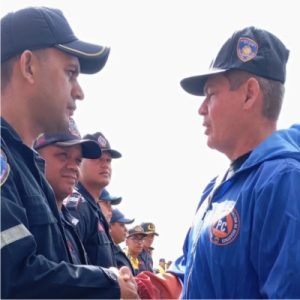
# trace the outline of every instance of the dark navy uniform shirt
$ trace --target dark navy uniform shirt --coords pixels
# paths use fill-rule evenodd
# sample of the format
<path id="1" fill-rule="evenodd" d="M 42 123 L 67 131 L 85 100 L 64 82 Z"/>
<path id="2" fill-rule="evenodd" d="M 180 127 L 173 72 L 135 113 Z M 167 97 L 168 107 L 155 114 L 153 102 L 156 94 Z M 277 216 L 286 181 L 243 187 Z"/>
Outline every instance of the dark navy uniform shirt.
<path id="1" fill-rule="evenodd" d="M 153 261 L 152 256 L 150 252 L 144 249 L 143 250 L 139 256 L 138 257 L 143 263 L 140 271 L 138 272 L 144 271 L 148 271 L 153 272 Z"/>
<path id="2" fill-rule="evenodd" d="M 66 246 L 66 239 L 56 204 L 53 191 L 47 182 L 43 174 L 37 165 L 38 154 L 23 143 L 17 133 L 5 120 L 1 117 L 1 150 L 0 154 L 1 172 L 1 271 L 1 298 L 120 298 L 120 291 L 116 276 L 111 272 L 100 267 L 83 265 L 77 266 L 72 264 L 73 260 Z"/>
<path id="3" fill-rule="evenodd" d="M 120 268 L 123 266 L 127 266 L 131 271 L 134 276 L 135 274 L 135 273 L 132 265 L 129 259 L 125 253 L 121 248 L 119 245 L 115 244 L 113 246 L 114 253 L 116 260 L 118 268 Z"/>
<path id="4" fill-rule="evenodd" d="M 106 267 L 117 267 L 117 265 L 113 250 L 113 242 L 109 232 L 109 226 L 100 208 L 96 203 L 93 198 L 79 181 L 77 188 L 78 192 L 74 192 L 67 200 L 66 205 L 71 214 L 79 220 L 78 227 L 79 236 L 83 243 L 89 260 L 91 264 Z"/>
<path id="5" fill-rule="evenodd" d="M 75 264 L 88 264 L 88 259 L 86 253 L 86 252 L 80 239 L 77 232 L 76 227 L 78 224 L 79 220 L 72 216 L 64 205 L 63 204 L 60 213 L 60 215 L 64 229 L 65 235 L 66 235 L 67 245 L 69 251 L 71 255 L 72 259 Z"/>

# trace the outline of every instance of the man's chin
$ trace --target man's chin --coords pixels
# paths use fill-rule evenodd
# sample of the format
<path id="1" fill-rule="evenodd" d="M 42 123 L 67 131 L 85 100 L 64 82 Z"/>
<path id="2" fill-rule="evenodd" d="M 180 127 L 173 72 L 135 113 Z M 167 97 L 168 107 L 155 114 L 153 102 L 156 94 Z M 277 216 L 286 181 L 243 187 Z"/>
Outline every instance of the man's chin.
<path id="1" fill-rule="evenodd" d="M 207 146 L 212 149 L 215 149 L 215 145 L 213 141 L 210 137 L 209 135 L 207 138 Z"/>
<path id="2" fill-rule="evenodd" d="M 63 118 L 65 119 L 57 120 L 53 120 L 49 125 L 45 126 L 44 132 L 42 133 L 52 134 L 61 133 L 69 129 L 69 118 Z"/>

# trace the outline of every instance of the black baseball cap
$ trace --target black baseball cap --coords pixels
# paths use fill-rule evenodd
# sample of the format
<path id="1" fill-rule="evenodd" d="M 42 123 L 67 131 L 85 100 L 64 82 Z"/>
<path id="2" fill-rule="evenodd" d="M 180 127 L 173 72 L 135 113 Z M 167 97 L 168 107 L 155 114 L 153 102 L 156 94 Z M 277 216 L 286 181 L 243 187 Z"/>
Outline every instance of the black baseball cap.
<path id="1" fill-rule="evenodd" d="M 102 151 L 102 153 L 104 153 L 106 152 L 110 154 L 112 158 L 118 158 L 122 157 L 122 154 L 116 150 L 112 149 L 108 141 L 105 137 L 101 132 L 97 132 L 93 134 L 87 134 L 82 138 L 89 139 L 96 141 L 99 145 Z"/>
<path id="2" fill-rule="evenodd" d="M 2 63 L 16 56 L 26 50 L 34 50 L 53 47 L 71 55 L 78 57 L 80 64 L 81 72 L 88 74 L 96 73 L 102 69 L 107 61 L 110 49 L 109 48 L 81 41 L 74 34 L 68 22 L 61 11 L 57 9 L 45 7 L 29 7 L 18 11 L 9 13 L 1 19 L 1 63 Z"/>
<path id="3" fill-rule="evenodd" d="M 121 200 L 122 202 L 122 197 L 118 196 L 113 196 L 105 189 L 104 188 L 101 194 L 100 193 L 99 199 L 103 201 L 111 202 L 111 205 L 116 205 L 120 204 Z"/>
<path id="4" fill-rule="evenodd" d="M 47 146 L 51 145 L 55 145 L 65 147 L 67 147 L 80 144 L 82 148 L 82 158 L 94 159 L 98 158 L 102 155 L 101 149 L 95 141 L 87 139 L 82 139 L 79 132 L 73 119 L 70 119 L 69 127 L 66 131 L 54 134 L 41 134 L 35 141 L 33 147 L 37 151 Z"/>
<path id="5" fill-rule="evenodd" d="M 204 96 L 204 86 L 209 76 L 216 74 L 225 72 L 229 70 L 242 70 L 261 77 L 278 81 L 284 84 L 286 79 L 286 65 L 289 55 L 289 51 L 281 41 L 274 35 L 268 31 L 256 28 L 252 26 L 253 27 L 247 27 L 234 33 L 225 43 L 212 63 L 208 71 L 201 75 L 185 78 L 180 83 L 183 89 L 190 94 Z"/>
<path id="6" fill-rule="evenodd" d="M 157 236 L 158 236 L 160 235 L 156 232 L 156 228 L 154 224 L 150 222 L 143 222 L 141 225 L 141 226 L 146 234 L 153 234 Z"/>
<path id="7" fill-rule="evenodd" d="M 113 223 L 119 222 L 118 223 L 128 224 L 132 224 L 133 223 L 135 219 L 130 219 L 125 217 L 125 216 L 121 211 L 117 209 L 113 209 L 112 212 L 112 216 L 110 221 L 111 225 Z"/>

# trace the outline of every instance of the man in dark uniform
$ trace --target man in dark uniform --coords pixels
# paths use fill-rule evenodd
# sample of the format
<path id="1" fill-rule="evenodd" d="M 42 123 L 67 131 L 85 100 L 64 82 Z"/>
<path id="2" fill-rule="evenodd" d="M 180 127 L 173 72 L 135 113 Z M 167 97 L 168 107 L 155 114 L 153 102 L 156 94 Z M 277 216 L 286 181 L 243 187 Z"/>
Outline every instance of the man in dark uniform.
<path id="1" fill-rule="evenodd" d="M 159 235 L 156 231 L 155 225 L 151 222 L 143 222 L 141 225 L 144 231 L 147 235 L 144 240 L 144 243 L 143 250 L 139 256 L 139 257 L 144 263 L 146 270 L 149 271 L 154 272 L 153 268 L 153 264 L 152 251 L 153 250 L 152 245 L 154 241 L 155 236 Z"/>
<path id="2" fill-rule="evenodd" d="M 110 233 L 112 238 L 114 242 L 114 253 L 116 258 L 117 264 L 118 267 L 127 266 L 131 269 L 133 275 L 135 273 L 134 272 L 133 268 L 129 259 L 121 248 L 119 244 L 125 241 L 128 231 L 126 225 L 128 224 L 132 224 L 134 221 L 134 219 L 129 219 L 125 217 L 123 213 L 119 210 L 117 209 L 113 209 L 112 213 L 112 217 L 110 223 Z"/>
<path id="3" fill-rule="evenodd" d="M 89 259 L 92 264 L 104 267 L 117 267 L 113 249 L 113 242 L 109 232 L 109 225 L 98 203 L 100 195 L 105 187 L 109 184 L 112 172 L 111 165 L 112 159 L 121 158 L 121 153 L 111 148 L 109 143 L 102 133 L 98 133 L 85 135 L 84 138 L 96 141 L 101 148 L 102 154 L 99 159 L 83 159 L 80 169 L 80 180 L 76 187 L 77 191 L 68 198 L 66 203 L 67 207 L 74 216 L 79 219 L 79 234 L 87 253 Z"/>
<path id="4" fill-rule="evenodd" d="M 79 179 L 79 169 L 82 158 L 86 158 L 95 159 L 101 157 L 101 150 L 99 146 L 96 142 L 90 140 L 82 139 L 78 130 L 77 129 L 73 119 L 70 119 L 70 124 L 69 129 L 64 132 L 53 134 L 41 134 L 36 140 L 34 144 L 34 149 L 38 151 L 41 156 L 45 161 L 45 172 L 46 178 L 50 184 L 54 192 L 62 223 L 66 237 L 69 251 L 75 264 L 88 264 L 86 253 L 77 232 L 77 228 L 79 220 L 72 216 L 66 207 L 63 202 L 66 197 L 72 193 L 75 186 Z"/>
<path id="5" fill-rule="evenodd" d="M 101 210 L 103 213 L 108 223 L 110 223 L 110 221 L 112 217 L 113 210 L 112 206 L 118 205 L 121 203 L 122 199 L 122 197 L 118 196 L 114 196 L 110 194 L 107 190 L 108 189 L 104 189 L 99 197 L 98 205 L 99 203 Z"/>
<path id="6" fill-rule="evenodd" d="M 1 154 L 1 273 L 1 298 L 127 298 L 136 297 L 135 286 L 127 270 L 117 272 L 99 267 L 84 265 L 75 265 L 66 243 L 66 238 L 55 201 L 53 192 L 37 164 L 37 154 L 31 148 L 36 137 L 42 133 L 55 133 L 66 129 L 69 123 L 69 119 L 76 107 L 74 101 L 83 99 L 83 92 L 77 80 L 78 73 L 96 73 L 105 65 L 109 52 L 108 48 L 82 42 L 76 38 L 61 11 L 47 8 L 27 8 L 6 15 L 1 20 Z"/>

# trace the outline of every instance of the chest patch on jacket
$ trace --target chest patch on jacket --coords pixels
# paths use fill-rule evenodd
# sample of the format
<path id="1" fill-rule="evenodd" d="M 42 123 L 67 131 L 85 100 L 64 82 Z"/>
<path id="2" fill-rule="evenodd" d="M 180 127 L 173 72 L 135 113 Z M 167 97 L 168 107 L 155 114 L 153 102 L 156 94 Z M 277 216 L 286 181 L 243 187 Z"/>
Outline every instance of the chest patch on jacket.
<path id="1" fill-rule="evenodd" d="M 235 240 L 239 233 L 240 229 L 240 218 L 238 212 L 235 208 L 232 208 L 231 210 L 224 215 L 224 211 L 223 210 L 223 214 L 219 215 L 218 213 L 213 217 L 213 221 L 211 224 L 209 232 L 210 237 L 210 241 L 215 244 L 221 246 L 227 245 L 231 243 Z"/>

